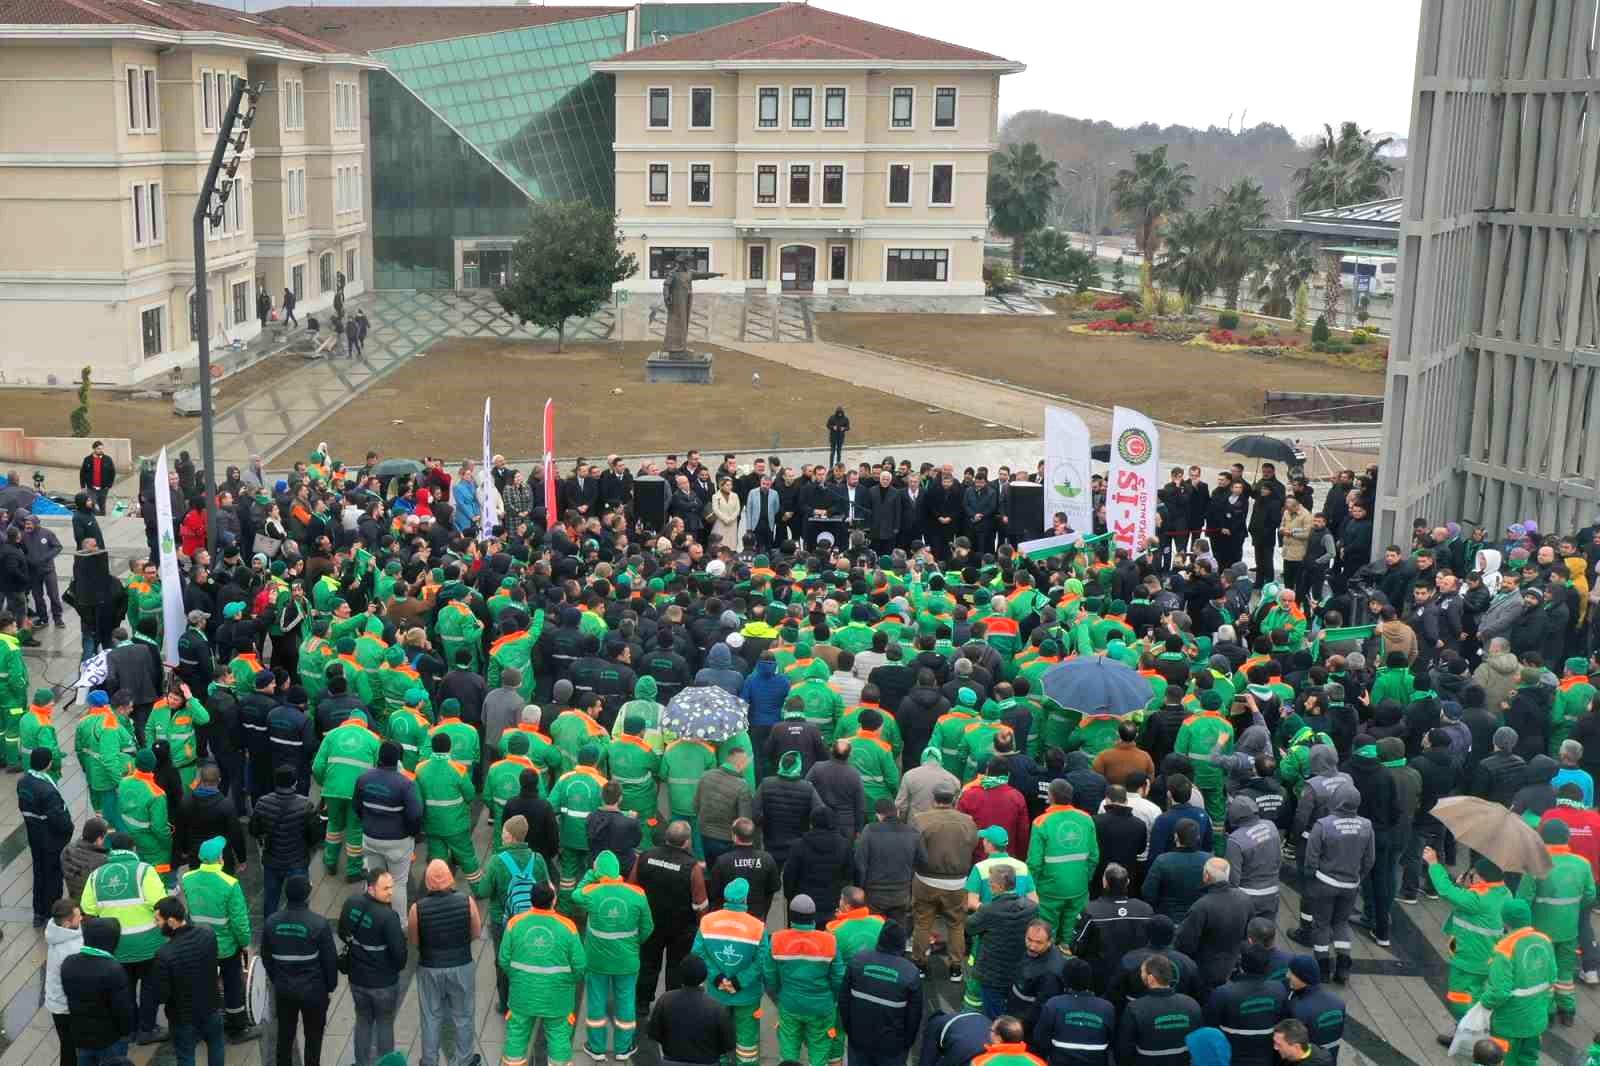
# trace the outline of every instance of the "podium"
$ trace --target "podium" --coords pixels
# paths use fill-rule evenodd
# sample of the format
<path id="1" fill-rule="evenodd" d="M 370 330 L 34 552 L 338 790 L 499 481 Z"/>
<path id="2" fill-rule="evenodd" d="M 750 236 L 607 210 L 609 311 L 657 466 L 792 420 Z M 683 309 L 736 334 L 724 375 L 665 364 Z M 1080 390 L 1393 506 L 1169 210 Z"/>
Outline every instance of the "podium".
<path id="1" fill-rule="evenodd" d="M 832 533 L 834 546 L 840 550 L 847 550 L 849 547 L 846 521 L 840 517 L 813 518 L 807 520 L 804 535 L 804 542 L 807 548 L 813 550 L 817 547 L 818 537 L 824 532 Z"/>
<path id="2" fill-rule="evenodd" d="M 658 533 L 666 528 L 667 503 L 669 494 L 666 480 L 660 476 L 642 475 L 634 478 L 633 484 L 635 516 L 647 530 Z"/>

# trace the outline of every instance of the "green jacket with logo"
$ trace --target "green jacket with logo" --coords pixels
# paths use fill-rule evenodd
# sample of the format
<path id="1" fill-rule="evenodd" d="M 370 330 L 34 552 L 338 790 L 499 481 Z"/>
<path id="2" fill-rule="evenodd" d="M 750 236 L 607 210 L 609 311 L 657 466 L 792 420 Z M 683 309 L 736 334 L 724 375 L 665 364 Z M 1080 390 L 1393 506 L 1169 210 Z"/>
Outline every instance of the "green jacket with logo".
<path id="1" fill-rule="evenodd" d="M 192 766 L 197 762 L 196 727 L 210 724 L 210 714 L 197 698 L 190 696 L 180 708 L 172 708 L 165 700 L 157 702 L 147 719 L 146 730 L 150 742 L 161 739 L 167 740 L 170 746 L 173 765 L 180 769 Z"/>
<path id="2" fill-rule="evenodd" d="M 1516 897 L 1528 901 L 1532 910 L 1534 927 L 1555 942 L 1577 941 L 1581 916 L 1593 906 L 1596 898 L 1596 889 L 1592 868 L 1587 860 L 1572 851 L 1569 845 L 1546 845 L 1554 864 L 1551 873 L 1542 879 L 1525 874 L 1520 881 Z"/>
<path id="3" fill-rule="evenodd" d="M 1031 873 L 1040 896 L 1061 899 L 1086 895 L 1093 872 L 1099 861 L 1100 849 L 1093 819 L 1085 812 L 1068 805 L 1051 805 L 1032 822 L 1027 868 Z"/>
<path id="4" fill-rule="evenodd" d="M 608 749 L 610 780 L 617 782 L 623 790 L 621 806 L 640 815 L 641 822 L 658 819 L 659 791 L 657 772 L 661 760 L 644 739 L 625 734 L 612 742 Z"/>
<path id="5" fill-rule="evenodd" d="M 579 851 L 588 851 L 587 822 L 589 814 L 598 809 L 602 803 L 601 791 L 607 779 L 594 767 L 578 766 L 561 776 L 551 793 L 550 802 L 557 812 L 559 827 L 559 843 L 562 848 Z"/>
<path id="6" fill-rule="evenodd" d="M 658 772 L 667 785 L 669 811 L 673 818 L 693 817 L 695 813 L 695 794 L 701 776 L 717 764 L 717 753 L 710 744 L 696 739 L 682 738 L 668 745 L 661 758 Z"/>
<path id="7" fill-rule="evenodd" d="M 614 873 L 602 873 L 602 860 L 611 853 L 602 852 L 594 867 L 579 881 L 573 899 L 574 905 L 587 914 L 584 936 L 584 946 L 591 972 L 605 975 L 622 975 L 638 973 L 642 943 L 653 933 L 654 925 L 648 901 L 642 888 L 624 881 Z M 615 871 L 618 867 L 613 856 L 608 869 Z"/>
<path id="8" fill-rule="evenodd" d="M 1492 1031 L 1496 1036 L 1516 1038 L 1541 1036 L 1549 1026 L 1554 993 L 1553 986 L 1557 974 L 1555 954 L 1550 938 L 1532 927 L 1525 927 L 1508 933 L 1495 944 L 1489 959 L 1487 979 L 1479 1002 L 1492 1012 Z"/>
<path id="9" fill-rule="evenodd" d="M 844 967 L 834 934 L 801 925 L 792 925 L 773 934 L 769 954 L 763 969 L 766 990 L 782 1012 L 808 1016 L 831 1016 L 835 1009 L 837 994 L 843 980 Z"/>
<path id="10" fill-rule="evenodd" d="M 554 911 L 534 908 L 515 916 L 507 923 L 498 954 L 498 962 L 509 978 L 508 1006 L 518 1015 L 566 1019 L 575 1013 L 578 989 L 582 982 L 588 959 L 575 923 Z"/>
<path id="11" fill-rule="evenodd" d="M 1437 863 L 1428 866 L 1428 875 L 1433 888 L 1452 908 L 1442 930 L 1455 942 L 1451 966 L 1472 974 L 1488 973 L 1490 957 L 1496 944 L 1504 934 L 1501 910 L 1514 896 L 1503 882 L 1480 883 L 1471 887 L 1458 886 L 1452 879 L 1447 868 Z"/>
<path id="12" fill-rule="evenodd" d="M 435 756 L 419 762 L 416 772 L 416 783 L 424 808 L 424 831 L 429 836 L 448 836 L 471 831 L 471 805 L 475 796 L 469 770 L 466 764 L 441 756 Z"/>
<path id="13" fill-rule="evenodd" d="M 312 765 L 312 774 L 321 787 L 324 798 L 351 799 L 354 795 L 355 784 L 360 775 L 375 766 L 381 741 L 375 733 L 357 718 L 350 718 L 323 736 Z"/>
<path id="14" fill-rule="evenodd" d="M 155 905 L 168 894 L 157 870 L 130 850 L 111 850 L 105 863 L 91 874 L 82 892 L 81 909 L 85 915 L 118 919 L 122 930 L 115 952 L 115 959 L 124 964 L 142 962 L 153 958 L 165 940 L 155 921 Z"/>
<path id="15" fill-rule="evenodd" d="M 251 930 L 248 904 L 241 884 L 236 878 L 224 872 L 220 863 L 203 863 L 199 868 L 184 875 L 179 887 L 190 913 L 190 920 L 196 924 L 210 927 L 216 936 L 218 959 L 226 959 L 250 944 Z"/>

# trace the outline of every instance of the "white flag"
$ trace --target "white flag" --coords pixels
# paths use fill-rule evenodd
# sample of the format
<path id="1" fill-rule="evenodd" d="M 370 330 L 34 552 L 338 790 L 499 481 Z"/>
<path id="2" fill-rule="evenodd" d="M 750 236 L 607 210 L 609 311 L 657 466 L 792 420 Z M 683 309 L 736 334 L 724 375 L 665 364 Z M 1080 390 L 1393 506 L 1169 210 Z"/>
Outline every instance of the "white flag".
<path id="1" fill-rule="evenodd" d="M 482 462 L 477 490 L 480 504 L 480 539 L 488 539 L 498 520 L 495 510 L 495 498 L 491 462 L 491 399 L 486 397 L 484 406 L 482 436 Z"/>
<path id="2" fill-rule="evenodd" d="M 1159 434 L 1153 421 L 1138 411 L 1118 406 L 1114 410 L 1110 463 L 1110 476 L 1107 487 L 1106 519 L 1115 547 L 1127 548 L 1134 557 L 1144 553 L 1148 539 L 1157 534 L 1157 513 L 1160 457 Z"/>
<path id="3" fill-rule="evenodd" d="M 1046 458 L 1042 529 L 1051 530 L 1056 512 L 1064 513 L 1070 528 L 1081 533 L 1093 532 L 1093 521 L 1089 432 L 1083 420 L 1071 411 L 1056 407 L 1047 407 L 1045 413 Z"/>
<path id="4" fill-rule="evenodd" d="M 158 457 L 154 480 L 154 493 L 156 508 L 156 527 L 158 531 L 159 573 L 162 590 L 163 620 L 163 659 L 170 668 L 178 666 L 178 641 L 186 626 L 180 573 L 177 558 L 166 449 L 162 447 Z"/>

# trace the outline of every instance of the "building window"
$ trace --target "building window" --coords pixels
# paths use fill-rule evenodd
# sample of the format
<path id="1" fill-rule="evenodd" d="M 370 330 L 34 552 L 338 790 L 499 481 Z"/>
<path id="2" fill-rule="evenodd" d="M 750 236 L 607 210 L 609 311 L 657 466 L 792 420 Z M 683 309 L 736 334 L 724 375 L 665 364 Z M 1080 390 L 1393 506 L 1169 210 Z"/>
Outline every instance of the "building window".
<path id="1" fill-rule="evenodd" d="M 298 302 L 305 298 L 305 278 L 306 268 L 304 264 L 299 264 L 292 267 L 291 272 L 291 288 Z"/>
<path id="2" fill-rule="evenodd" d="M 164 202 L 161 182 L 133 183 L 131 195 L 133 214 L 133 248 L 143 248 L 164 244 Z"/>
<path id="3" fill-rule="evenodd" d="M 710 163 L 695 163 L 690 165 L 690 203 L 699 204 L 709 205 L 712 201 L 712 176 Z"/>
<path id="4" fill-rule="evenodd" d="M 335 273 L 335 267 L 336 261 L 334 253 L 330 251 L 322 254 L 319 261 L 320 281 L 320 292 L 327 293 L 332 291 L 336 288 Z"/>
<path id="5" fill-rule="evenodd" d="M 281 83 L 283 126 L 285 131 L 296 131 L 304 129 L 304 92 L 303 81 L 296 79 L 288 79 Z"/>
<path id="6" fill-rule="evenodd" d="M 825 205 L 842 205 L 844 201 L 844 166 L 840 164 L 825 164 L 822 168 L 822 195 L 821 202 Z"/>
<path id="7" fill-rule="evenodd" d="M 909 206 L 911 198 L 911 178 L 912 168 L 910 164 L 890 164 L 888 174 L 888 204 L 898 206 Z"/>
<path id="8" fill-rule="evenodd" d="M 910 87 L 897 87 L 892 90 L 891 121 L 891 127 L 897 129 L 912 129 L 914 117 L 914 89 Z"/>
<path id="9" fill-rule="evenodd" d="M 847 91 L 845 87 L 830 87 L 825 90 L 825 127 L 832 129 L 841 129 L 846 127 L 847 111 L 846 107 Z"/>
<path id="10" fill-rule="evenodd" d="M 847 248 L 842 245 L 831 245 L 829 252 L 829 281 L 847 281 Z"/>
<path id="11" fill-rule="evenodd" d="M 948 278 L 948 249 L 902 249 L 890 248 L 887 253 L 886 281 L 943 282 Z"/>
<path id="12" fill-rule="evenodd" d="M 648 201 L 653 204 L 665 204 L 670 202 L 670 165 L 666 163 L 653 163 L 648 165 Z"/>
<path id="13" fill-rule="evenodd" d="M 336 84 L 335 126 L 336 130 L 353 131 L 359 128 L 359 84 L 351 82 L 340 82 Z"/>
<path id="14" fill-rule="evenodd" d="M 774 164 L 757 165 L 756 182 L 756 203 L 761 204 L 777 204 L 778 167 Z"/>
<path id="15" fill-rule="evenodd" d="M 671 113 L 671 88 L 651 88 L 648 92 L 648 126 L 652 129 L 669 129 Z"/>
<path id="16" fill-rule="evenodd" d="M 956 115 L 957 90 L 953 87 L 937 87 L 935 91 L 934 114 L 933 128 L 948 129 L 953 129 L 957 126 Z"/>
<path id="17" fill-rule="evenodd" d="M 285 193 L 286 218 L 293 219 L 303 217 L 307 211 L 305 199 L 306 189 L 305 181 L 306 173 L 304 168 L 297 168 L 286 171 Z"/>
<path id="18" fill-rule="evenodd" d="M 233 284 L 231 288 L 232 294 L 232 308 L 233 320 L 235 324 L 248 321 L 250 317 L 249 292 L 249 281 L 242 281 Z"/>
<path id="19" fill-rule="evenodd" d="M 212 131 L 216 130 L 218 112 L 216 96 L 216 84 L 212 71 L 201 71 L 202 127 L 205 131 Z"/>
<path id="20" fill-rule="evenodd" d="M 128 101 L 128 129 L 130 133 L 142 134 L 159 132 L 159 104 L 158 75 L 155 68 L 128 66 L 126 70 Z"/>
<path id="21" fill-rule="evenodd" d="M 360 166 L 348 166 L 336 169 L 336 213 L 349 213 L 359 211 L 361 202 L 360 183 Z"/>
<path id="22" fill-rule="evenodd" d="M 144 106 L 146 123 L 145 131 L 151 133 L 159 131 L 159 117 L 160 109 L 159 104 L 157 70 L 148 67 L 143 69 L 143 84 Z"/>
<path id="23" fill-rule="evenodd" d="M 953 164 L 933 164 L 931 168 L 930 189 L 930 203 L 934 205 L 953 205 Z"/>
<path id="24" fill-rule="evenodd" d="M 649 278 L 660 279 L 664 277 L 668 269 L 682 256 L 689 256 L 692 261 L 692 269 L 699 272 L 709 272 L 709 247 L 652 247 L 649 251 Z"/>
<path id="25" fill-rule="evenodd" d="M 777 128 L 779 124 L 780 89 L 776 87 L 763 87 L 758 90 L 758 128 Z"/>
<path id="26" fill-rule="evenodd" d="M 790 127 L 797 129 L 810 129 L 812 125 L 812 116 L 813 92 L 811 88 L 791 88 L 791 114 Z"/>
<path id="27" fill-rule="evenodd" d="M 355 249 L 350 249 L 346 251 L 346 264 L 345 275 L 347 284 L 352 286 L 356 284 L 358 275 L 357 272 L 358 261 L 357 254 Z"/>
<path id="28" fill-rule="evenodd" d="M 790 168 L 790 186 L 788 200 L 790 205 L 804 205 L 810 203 L 811 164 L 792 164 Z"/>
<path id="29" fill-rule="evenodd" d="M 130 66 L 126 68 L 127 86 L 128 127 L 129 133 L 140 133 L 144 131 L 142 77 L 139 67 Z"/>
<path id="30" fill-rule="evenodd" d="M 141 336 L 143 356 L 148 359 L 162 354 L 166 349 L 165 307 L 160 305 L 141 310 Z"/>
<path id="31" fill-rule="evenodd" d="M 690 127 L 696 129 L 710 129 L 713 125 L 713 90 L 708 87 L 696 87 L 691 90 L 691 118 Z"/>
<path id="32" fill-rule="evenodd" d="M 749 259 L 748 280 L 764 280 L 765 245 L 750 245 L 749 250 Z"/>

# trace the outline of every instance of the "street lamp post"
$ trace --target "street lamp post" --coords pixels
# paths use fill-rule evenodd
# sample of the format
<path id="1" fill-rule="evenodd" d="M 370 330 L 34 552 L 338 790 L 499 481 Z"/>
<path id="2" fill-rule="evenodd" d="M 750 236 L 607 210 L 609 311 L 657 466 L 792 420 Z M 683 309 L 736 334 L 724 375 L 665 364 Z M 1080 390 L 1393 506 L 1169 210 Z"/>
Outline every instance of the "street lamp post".
<path id="1" fill-rule="evenodd" d="M 213 411 L 209 335 L 209 291 L 207 280 L 205 237 L 207 224 L 221 226 L 227 202 L 233 188 L 263 85 L 251 86 L 242 78 L 231 78 L 232 90 L 193 215 L 193 236 L 195 275 L 195 309 L 198 337 L 198 365 L 201 430 L 201 478 L 207 513 L 207 547 L 214 550 L 216 541 L 217 511 L 214 471 Z M 249 99 L 248 109 L 241 115 L 239 107 L 247 95 Z M 224 163 L 230 146 L 234 153 Z"/>

